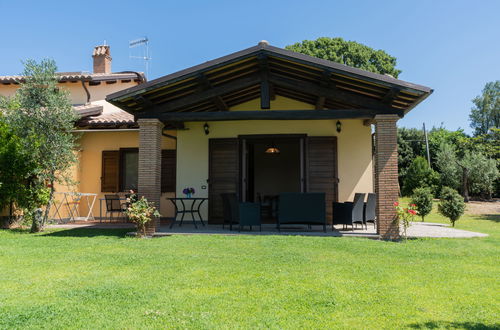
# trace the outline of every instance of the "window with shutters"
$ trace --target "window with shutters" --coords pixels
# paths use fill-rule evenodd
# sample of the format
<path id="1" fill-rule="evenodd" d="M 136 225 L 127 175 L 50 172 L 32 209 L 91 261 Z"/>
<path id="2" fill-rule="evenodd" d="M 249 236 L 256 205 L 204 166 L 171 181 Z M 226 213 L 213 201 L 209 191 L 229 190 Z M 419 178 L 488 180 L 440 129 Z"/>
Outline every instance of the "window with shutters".
<path id="1" fill-rule="evenodd" d="M 107 151 L 102 151 L 102 164 L 101 187 L 101 192 L 116 192 L 134 190 L 138 190 L 138 164 L 139 156 L 137 148 L 124 148 L 119 150 Z M 176 184 L 176 150 L 162 150 L 161 175 L 161 189 L 162 193 L 167 192 L 175 192 Z"/>

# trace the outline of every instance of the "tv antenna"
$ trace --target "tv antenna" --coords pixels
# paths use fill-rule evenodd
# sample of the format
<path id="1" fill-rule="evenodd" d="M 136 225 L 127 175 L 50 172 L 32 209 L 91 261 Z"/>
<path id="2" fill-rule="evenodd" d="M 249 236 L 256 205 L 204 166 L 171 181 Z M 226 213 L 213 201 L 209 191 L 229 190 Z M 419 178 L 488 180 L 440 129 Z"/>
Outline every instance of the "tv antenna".
<path id="1" fill-rule="evenodd" d="M 149 56 L 149 41 L 147 37 L 146 36 L 141 38 L 129 41 L 129 49 L 139 47 L 143 47 L 142 50 L 142 56 L 134 56 L 130 55 L 131 60 L 132 59 L 140 59 L 144 61 L 145 65 L 145 74 L 147 78 L 149 75 L 149 61 L 153 59 Z"/>

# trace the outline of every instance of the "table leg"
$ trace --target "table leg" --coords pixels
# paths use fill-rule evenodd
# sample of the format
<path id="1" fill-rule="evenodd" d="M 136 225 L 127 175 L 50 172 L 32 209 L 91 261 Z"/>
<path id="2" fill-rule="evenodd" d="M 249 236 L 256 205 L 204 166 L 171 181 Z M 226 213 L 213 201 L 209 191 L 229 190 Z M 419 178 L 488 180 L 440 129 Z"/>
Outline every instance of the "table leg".
<path id="1" fill-rule="evenodd" d="M 100 219 L 100 223 L 102 223 L 102 199 L 99 199 L 99 211 Z"/>
<path id="2" fill-rule="evenodd" d="M 91 216 L 93 221 L 95 218 L 93 214 L 93 206 L 94 206 L 97 195 L 93 195 L 92 203 L 90 203 L 90 199 L 89 201 L 90 196 L 86 196 L 87 198 L 87 204 L 89 208 L 89 210 L 85 221 L 88 221 Z"/>
<path id="3" fill-rule="evenodd" d="M 202 218 L 200 210 L 201 208 L 201 206 L 205 200 L 206 199 L 201 199 L 199 205 L 198 203 L 198 207 L 196 211 L 198 215 L 203 226 L 205 226 L 205 224 Z"/>
<path id="4" fill-rule="evenodd" d="M 178 209 L 177 204 L 175 200 L 169 200 L 173 203 L 175 210 L 175 212 L 174 219 L 170 226 L 170 228 L 171 230 L 173 226 L 177 220 L 178 213 Z"/>
<path id="5" fill-rule="evenodd" d="M 191 204 L 190 212 L 193 222 L 194 225 L 197 230 L 196 218 L 195 220 L 195 218 L 194 207 L 196 203 L 197 200 L 195 199 L 194 198 Z"/>

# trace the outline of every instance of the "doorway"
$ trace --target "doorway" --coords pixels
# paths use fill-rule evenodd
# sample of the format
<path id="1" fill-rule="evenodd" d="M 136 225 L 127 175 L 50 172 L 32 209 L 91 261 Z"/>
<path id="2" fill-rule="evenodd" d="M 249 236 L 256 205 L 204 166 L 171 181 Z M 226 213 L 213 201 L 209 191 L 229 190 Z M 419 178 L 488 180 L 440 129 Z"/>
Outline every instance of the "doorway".
<path id="1" fill-rule="evenodd" d="M 275 222 L 277 217 L 278 197 L 281 192 L 304 192 L 304 151 L 303 153 L 304 136 L 263 135 L 265 136 L 249 136 L 241 137 L 242 153 L 241 165 L 242 173 L 242 193 L 242 201 L 261 203 L 262 211 L 263 220 L 267 222 Z"/>

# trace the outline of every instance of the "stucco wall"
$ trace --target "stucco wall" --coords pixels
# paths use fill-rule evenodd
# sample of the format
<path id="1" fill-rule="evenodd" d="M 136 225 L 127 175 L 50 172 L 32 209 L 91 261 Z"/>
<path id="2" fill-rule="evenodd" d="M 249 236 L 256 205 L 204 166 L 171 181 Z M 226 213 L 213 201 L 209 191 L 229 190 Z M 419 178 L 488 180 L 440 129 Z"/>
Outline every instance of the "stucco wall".
<path id="1" fill-rule="evenodd" d="M 182 196 L 182 189 L 186 187 L 194 187 L 197 196 L 208 197 L 208 148 L 210 138 L 226 138 L 254 134 L 306 134 L 310 136 L 337 136 L 338 150 L 339 201 L 352 200 L 355 192 L 373 192 L 371 146 L 371 127 L 363 125 L 362 120 L 342 120 L 342 133 L 336 133 L 336 120 L 319 120 L 297 121 L 291 120 L 289 121 L 237 121 L 209 122 L 210 134 L 205 136 L 202 122 L 190 122 L 186 123 L 187 130 L 178 131 L 177 150 L 177 193 Z M 271 104 L 272 110 L 313 109 L 310 105 L 278 96 Z M 260 108 L 260 100 L 256 99 L 231 109 L 231 111 L 246 110 L 256 110 Z M 207 204 L 203 209 L 203 216 L 207 219 Z M 200 189 L 205 185 L 207 189 Z"/>
<path id="2" fill-rule="evenodd" d="M 79 141 L 80 146 L 79 163 L 75 170 L 74 176 L 79 181 L 74 187 L 59 187 L 58 191 L 75 191 L 85 193 L 98 193 L 97 199 L 93 209 L 93 213 L 95 217 L 99 217 L 99 198 L 104 198 L 104 193 L 101 193 L 102 150 L 118 150 L 121 148 L 137 148 L 139 144 L 139 135 L 138 131 L 132 131 L 130 132 L 97 132 L 83 133 Z M 174 193 L 162 194 L 160 206 L 160 212 L 162 216 L 167 217 L 173 216 L 173 208 L 170 202 L 165 198 L 174 196 Z M 162 149 L 175 149 L 175 140 L 164 137 L 162 143 Z M 85 214 L 88 210 L 85 200 L 80 207 L 81 214 Z M 176 132 L 168 132 L 173 136 Z M 105 206 L 103 201 L 103 217 Z"/>

